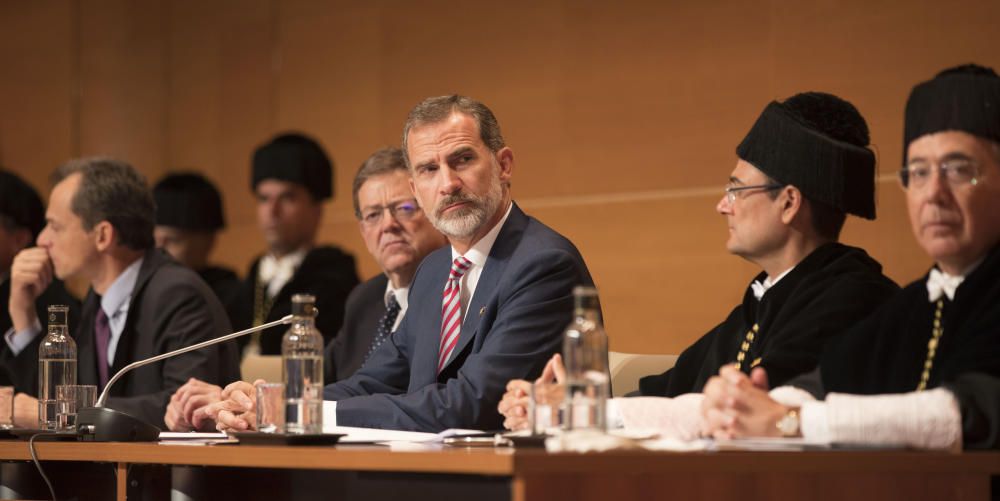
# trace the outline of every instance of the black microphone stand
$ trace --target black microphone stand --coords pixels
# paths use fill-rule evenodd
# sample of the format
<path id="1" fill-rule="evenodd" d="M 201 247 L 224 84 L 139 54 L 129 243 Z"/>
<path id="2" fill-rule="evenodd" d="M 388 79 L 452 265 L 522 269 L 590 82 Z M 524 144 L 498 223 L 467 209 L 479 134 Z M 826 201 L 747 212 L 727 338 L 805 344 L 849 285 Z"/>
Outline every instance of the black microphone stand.
<path id="1" fill-rule="evenodd" d="M 108 381 L 94 407 L 79 409 L 77 417 L 76 431 L 81 441 L 112 442 L 132 442 L 157 441 L 160 432 L 159 428 L 126 413 L 105 407 L 110 387 L 128 371 L 178 355 L 230 340 L 275 326 L 292 323 L 293 315 L 288 315 L 278 320 L 216 338 L 183 348 L 131 363 L 119 371 Z"/>

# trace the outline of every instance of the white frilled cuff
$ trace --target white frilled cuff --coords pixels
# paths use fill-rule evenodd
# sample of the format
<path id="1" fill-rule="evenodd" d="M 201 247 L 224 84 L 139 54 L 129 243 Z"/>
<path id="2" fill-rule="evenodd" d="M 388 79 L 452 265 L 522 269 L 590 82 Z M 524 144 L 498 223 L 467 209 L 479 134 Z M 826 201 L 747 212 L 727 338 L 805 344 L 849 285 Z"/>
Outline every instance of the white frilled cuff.
<path id="1" fill-rule="evenodd" d="M 627 430 L 656 430 L 661 437 L 682 440 L 693 440 L 699 437 L 701 422 L 701 406 L 703 394 L 683 394 L 675 398 L 647 397 L 616 398 L 609 401 L 609 411 L 614 408 L 620 417 L 620 422 Z M 613 415 L 609 412 L 609 423 L 615 423 Z"/>
<path id="2" fill-rule="evenodd" d="M 896 394 L 866 396 L 832 393 L 822 402 L 816 401 L 803 403 L 800 412 L 801 428 L 805 439 L 836 443 L 906 446 L 921 449 L 960 449 L 962 440 L 961 415 L 958 403 L 953 394 L 943 387 L 927 391 Z"/>

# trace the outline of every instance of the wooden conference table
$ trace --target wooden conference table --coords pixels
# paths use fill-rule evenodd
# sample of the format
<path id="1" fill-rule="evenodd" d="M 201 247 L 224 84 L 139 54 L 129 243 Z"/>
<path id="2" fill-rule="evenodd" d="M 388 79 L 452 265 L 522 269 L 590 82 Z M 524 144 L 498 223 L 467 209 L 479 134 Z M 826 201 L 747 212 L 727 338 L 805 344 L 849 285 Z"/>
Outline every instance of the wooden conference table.
<path id="1" fill-rule="evenodd" d="M 354 472 L 383 479 L 405 478 L 395 489 L 397 499 L 419 499 L 423 490 L 416 488 L 401 494 L 400 486 L 414 485 L 409 480 L 444 478 L 452 486 L 460 478 L 473 499 L 554 500 L 563 499 L 614 501 L 629 499 L 808 499 L 812 501 L 831 499 L 944 499 L 989 500 L 991 475 L 1000 475 L 1000 452 L 941 453 L 892 451 L 723 452 L 674 453 L 639 451 L 626 451 L 591 454 L 551 454 L 531 449 L 438 447 L 431 449 L 399 451 L 380 446 L 276 447 L 236 445 L 189 446 L 131 443 L 38 442 L 35 448 L 42 463 L 67 461 L 112 463 L 117 469 L 117 498 L 125 500 L 127 468 L 134 464 L 196 465 L 213 467 L 260 468 Z M 1 441 L 0 461 L 30 460 L 27 441 Z M 330 499 L 337 499 L 336 491 L 330 491 Z"/>

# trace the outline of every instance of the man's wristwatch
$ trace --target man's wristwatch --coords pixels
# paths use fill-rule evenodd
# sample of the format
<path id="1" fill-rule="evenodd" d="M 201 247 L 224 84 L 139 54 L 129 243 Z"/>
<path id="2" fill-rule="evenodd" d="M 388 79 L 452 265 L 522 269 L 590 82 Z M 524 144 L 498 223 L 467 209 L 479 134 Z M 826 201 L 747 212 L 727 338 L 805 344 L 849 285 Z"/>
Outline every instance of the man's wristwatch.
<path id="1" fill-rule="evenodd" d="M 800 422 L 798 413 L 798 409 L 792 408 L 776 423 L 776 427 L 781 434 L 782 437 L 795 437 L 800 436 Z"/>

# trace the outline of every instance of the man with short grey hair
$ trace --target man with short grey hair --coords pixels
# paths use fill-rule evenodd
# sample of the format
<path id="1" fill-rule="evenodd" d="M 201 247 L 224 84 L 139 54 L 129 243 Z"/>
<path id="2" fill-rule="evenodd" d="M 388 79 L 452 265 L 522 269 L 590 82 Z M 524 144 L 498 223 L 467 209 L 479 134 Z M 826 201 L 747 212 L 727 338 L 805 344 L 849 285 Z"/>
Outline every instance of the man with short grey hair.
<path id="1" fill-rule="evenodd" d="M 547 358 L 560 349 L 563 329 L 572 317 L 572 287 L 593 283 L 582 257 L 571 242 L 525 213 L 511 199 L 510 182 L 514 167 L 514 151 L 505 144 L 493 113 L 483 104 L 459 95 L 429 98 L 414 108 L 405 124 L 403 142 L 413 193 L 427 217 L 451 244 L 430 254 L 419 267 L 410 288 L 408 313 L 392 336 L 378 347 L 363 367 L 350 378 L 327 386 L 324 392 L 324 427 L 339 425 L 429 431 L 457 428 L 497 429 L 501 423 L 494 411 L 508 379 L 538 376 Z M 225 388 L 224 400 L 209 407 L 221 428 L 246 429 L 254 425 L 254 409 L 251 384 L 239 382 Z"/>
<path id="2" fill-rule="evenodd" d="M 401 148 L 383 148 L 372 154 L 360 167 L 354 179 L 352 190 L 354 209 L 362 239 L 383 272 L 358 286 L 351 292 L 346 304 L 344 325 L 332 342 L 327 345 L 325 360 L 326 382 L 335 382 L 352 376 L 393 333 L 405 317 L 408 306 L 408 292 L 418 266 L 426 256 L 446 243 L 444 236 L 433 227 L 415 199 L 409 185 L 409 175 Z"/>
<path id="3" fill-rule="evenodd" d="M 54 185 L 46 215 L 47 224 L 38 238 L 38 246 L 20 251 L 12 265 L 9 309 L 13 327 L 7 338 L 14 356 L 26 362 L 37 358 L 37 354 L 23 349 L 44 331 L 35 309 L 35 300 L 54 278 L 84 278 L 91 286 L 82 308 L 79 328 L 73 333 L 78 349 L 78 383 L 97 385 L 100 392 L 114 373 L 132 362 L 210 339 L 231 331 L 226 315 L 214 294 L 197 275 L 153 247 L 154 203 L 143 176 L 125 162 L 104 158 L 75 159 L 59 168 L 53 177 Z M 191 376 L 214 382 L 228 381 L 239 374 L 234 345 L 220 344 L 130 371 L 111 390 L 107 405 L 163 428 L 162 419 L 170 394 Z M 37 426 L 37 400 L 19 393 L 15 402 L 17 425 L 27 427 Z M 34 371 L 23 371 L 23 378 L 38 378 Z"/>

